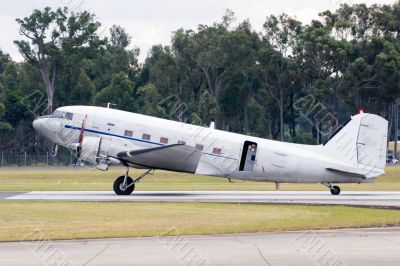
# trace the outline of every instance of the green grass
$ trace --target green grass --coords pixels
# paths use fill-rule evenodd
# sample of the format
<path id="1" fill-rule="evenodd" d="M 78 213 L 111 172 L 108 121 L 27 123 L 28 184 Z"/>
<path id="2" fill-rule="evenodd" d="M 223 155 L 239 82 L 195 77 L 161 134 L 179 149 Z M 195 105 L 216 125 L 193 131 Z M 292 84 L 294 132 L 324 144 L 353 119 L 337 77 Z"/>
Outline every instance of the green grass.
<path id="1" fill-rule="evenodd" d="M 114 168 L 106 172 L 93 169 L 54 169 L 38 168 L 22 169 L 17 168 L 9 170 L 0 170 L 0 190 L 17 190 L 21 191 L 42 190 L 112 190 L 112 185 L 116 177 L 124 174 L 124 169 L 120 168 Z M 146 176 L 136 188 L 138 190 L 274 190 L 276 186 L 272 183 L 241 181 L 234 181 L 234 183 L 229 183 L 227 179 L 178 173 L 163 171 L 156 171 L 154 176 Z M 371 184 L 342 184 L 341 187 L 343 191 L 356 190 L 400 191 L 400 166 L 392 166 L 386 168 L 386 174 L 378 179 L 377 183 Z M 281 184 L 281 190 L 325 190 L 327 189 L 319 184 Z M 130 175 L 134 177 L 139 175 L 144 171 L 140 170 L 131 170 Z"/>
<path id="2" fill-rule="evenodd" d="M 41 238 L 52 239 L 92 238 L 115 237 L 156 236 L 168 234 L 204 234 L 293 230 L 321 229 L 351 227 L 378 226 L 400 224 L 400 211 L 333 206 L 298 206 L 198 203 L 125 203 L 61 202 L 0 202 L 0 241 L 32 240 Z"/>
<path id="3" fill-rule="evenodd" d="M 25 239 L 39 239 L 43 237 L 47 239 L 93 238 L 112 237 L 157 236 L 171 232 L 177 234 L 202 234 L 225 233 L 279 231 L 285 230 L 318 229 L 375 226 L 381 226 L 389 224 L 400 224 L 400 211 L 334 206 L 303 206 L 197 203 L 143 203 L 101 202 L 0 202 L 0 241 L 11 241 Z M 49 169 L 43 168 L 17 169 L 0 170 L 0 190 L 111 190 L 115 178 L 123 173 L 124 169 L 115 168 L 107 172 L 90 169 Z M 137 187 L 138 190 L 274 190 L 274 184 L 269 183 L 236 181 L 232 184 L 225 179 L 161 171 L 156 171 L 155 175 L 146 177 Z M 386 168 L 387 174 L 379 179 L 376 184 L 357 184 L 341 185 L 344 190 L 400 190 L 400 166 Z M 326 190 L 323 186 L 316 184 L 281 184 L 281 190 Z M 131 176 L 138 176 L 143 171 L 131 170 Z"/>

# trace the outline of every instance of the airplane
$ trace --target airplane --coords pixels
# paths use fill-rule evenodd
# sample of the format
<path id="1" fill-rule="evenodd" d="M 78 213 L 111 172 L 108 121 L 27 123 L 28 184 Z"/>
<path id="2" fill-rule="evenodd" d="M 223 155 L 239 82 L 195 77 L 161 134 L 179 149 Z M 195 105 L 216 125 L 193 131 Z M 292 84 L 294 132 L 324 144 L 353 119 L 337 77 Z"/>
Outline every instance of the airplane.
<path id="1" fill-rule="evenodd" d="M 329 188 L 332 195 L 339 195 L 341 191 L 340 187 L 332 184 L 345 183 L 374 183 L 378 176 L 383 175 L 386 161 L 386 153 L 388 122 L 378 115 L 363 113 L 355 115 L 325 143 L 320 145 L 307 145 L 282 142 L 234 133 L 215 129 L 213 124 L 208 127 L 198 126 L 110 108 L 91 106 L 67 106 L 56 109 L 52 115 L 38 117 L 32 122 L 35 131 L 55 144 L 75 150 L 77 159 L 95 164 L 98 169 L 105 171 L 112 165 L 122 165 L 126 167 L 125 174 L 116 178 L 113 188 L 116 195 L 130 195 L 139 181 L 154 170 L 164 170 L 197 174 L 232 179 L 268 182 L 275 182 L 277 186 L 281 183 L 319 183 Z M 144 173 L 133 180 L 129 175 L 129 167 L 145 169 Z"/>

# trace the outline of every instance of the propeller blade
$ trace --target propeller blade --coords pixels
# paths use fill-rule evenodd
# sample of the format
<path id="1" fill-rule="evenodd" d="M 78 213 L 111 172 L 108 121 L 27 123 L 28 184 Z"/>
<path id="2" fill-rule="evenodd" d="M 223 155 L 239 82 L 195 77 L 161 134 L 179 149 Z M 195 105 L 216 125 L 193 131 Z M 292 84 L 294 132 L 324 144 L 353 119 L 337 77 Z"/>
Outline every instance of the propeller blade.
<path id="1" fill-rule="evenodd" d="M 82 122 L 81 130 L 79 138 L 79 144 L 81 145 L 83 140 L 85 129 L 86 122 L 87 118 L 87 114 L 86 113 L 84 120 Z"/>
<path id="2" fill-rule="evenodd" d="M 79 137 L 79 142 L 77 148 L 77 152 L 76 156 L 77 162 L 80 158 L 82 148 L 82 144 L 84 136 L 85 129 L 87 117 L 87 113 L 85 116 L 85 117 L 82 122 L 81 131 Z"/>

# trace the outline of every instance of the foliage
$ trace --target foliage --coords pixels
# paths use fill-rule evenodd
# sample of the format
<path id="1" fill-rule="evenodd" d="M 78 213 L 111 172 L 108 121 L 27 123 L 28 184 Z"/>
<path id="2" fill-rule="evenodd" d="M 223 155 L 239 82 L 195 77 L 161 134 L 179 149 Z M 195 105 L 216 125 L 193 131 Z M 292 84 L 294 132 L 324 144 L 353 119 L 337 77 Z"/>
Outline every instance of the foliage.
<path id="1" fill-rule="evenodd" d="M 86 104 L 92 102 L 93 97 L 96 92 L 96 88 L 93 82 L 87 75 L 84 69 L 81 69 L 79 75 L 78 80 L 75 86 L 71 92 L 71 98 L 72 104 Z"/>
<path id="2" fill-rule="evenodd" d="M 301 143 L 321 143 L 330 135 L 321 133 L 321 124 L 328 113 L 341 124 L 361 108 L 368 112 L 380 114 L 390 121 L 390 136 L 394 135 L 394 120 L 400 93 L 400 1 L 390 5 L 342 4 L 338 10 L 321 12 L 319 19 L 305 25 L 286 14 L 266 16 L 261 34 L 255 31 L 247 20 L 236 23 L 234 13 L 228 9 L 222 19 L 210 25 L 200 25 L 195 29 L 178 29 L 173 33 L 170 46 L 153 45 L 142 65 L 138 60 L 139 50 L 125 29 L 118 25 L 111 26 L 108 37 L 102 37 L 98 31 L 100 24 L 95 15 L 87 11 L 73 12 L 66 8 L 34 10 L 31 15 L 17 20 L 22 39 L 15 42 L 25 60 L 19 63 L 15 62 L 6 54 L 0 50 L 0 116 L 2 144 L 3 150 L 35 150 L 46 149 L 42 142 L 22 132 L 32 132 L 31 122 L 34 117 L 60 106 L 77 104 L 105 106 L 109 103 L 115 104 L 118 109 L 206 125 L 214 120 L 217 128 L 252 135 Z M 310 96 L 313 103 L 305 109 L 299 109 L 297 103 Z M 45 99 L 41 102 L 31 95 L 42 95 Z"/>
<path id="3" fill-rule="evenodd" d="M 139 103 L 139 110 L 144 113 L 147 114 L 154 116 L 162 117 L 164 113 L 163 114 L 163 110 L 159 104 L 161 102 L 162 98 L 159 92 L 155 86 L 150 83 L 148 84 L 138 88 L 137 90 L 137 94 Z"/>
<path id="4" fill-rule="evenodd" d="M 122 72 L 114 74 L 112 78 L 111 84 L 107 87 L 102 89 L 96 96 L 94 101 L 96 105 L 105 107 L 109 103 L 114 104 L 119 109 L 129 111 L 135 111 L 135 102 L 134 98 L 132 82 L 128 78 L 126 74 Z"/>

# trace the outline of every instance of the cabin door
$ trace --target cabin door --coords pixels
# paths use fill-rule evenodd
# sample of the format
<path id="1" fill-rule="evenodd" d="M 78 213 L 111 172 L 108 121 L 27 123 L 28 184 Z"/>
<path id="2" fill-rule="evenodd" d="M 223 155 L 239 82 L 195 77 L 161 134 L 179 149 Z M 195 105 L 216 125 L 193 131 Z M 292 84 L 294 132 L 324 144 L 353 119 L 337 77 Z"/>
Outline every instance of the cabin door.
<path id="1" fill-rule="evenodd" d="M 253 171 L 256 158 L 257 148 L 257 143 L 249 141 L 245 141 L 243 147 L 241 159 L 239 169 L 239 171 Z"/>

